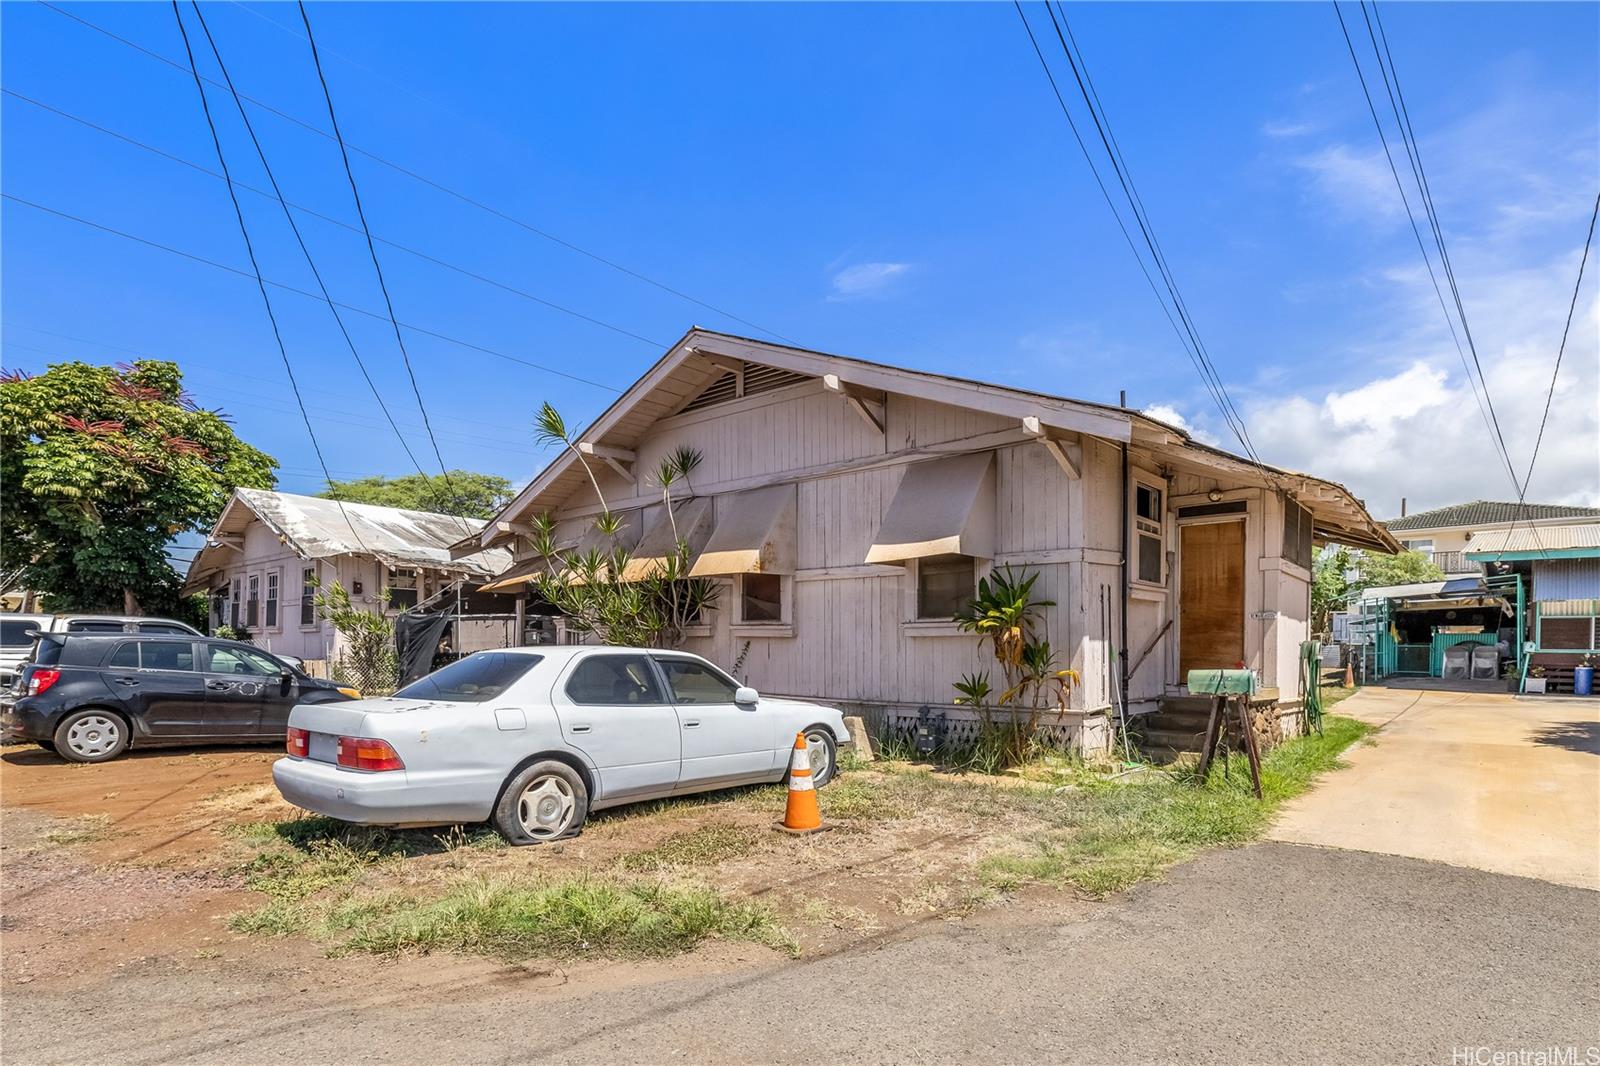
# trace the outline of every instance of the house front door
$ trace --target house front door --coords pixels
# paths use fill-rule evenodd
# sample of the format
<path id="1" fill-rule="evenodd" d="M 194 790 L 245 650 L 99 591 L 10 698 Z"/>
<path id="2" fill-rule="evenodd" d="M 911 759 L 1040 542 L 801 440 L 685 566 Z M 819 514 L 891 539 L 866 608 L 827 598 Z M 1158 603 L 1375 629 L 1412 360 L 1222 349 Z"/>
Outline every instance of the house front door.
<path id="1" fill-rule="evenodd" d="M 1179 612 L 1180 642 L 1179 683 L 1184 682 L 1190 669 L 1233 669 L 1244 661 L 1244 521 L 1180 525 L 1180 593 Z"/>

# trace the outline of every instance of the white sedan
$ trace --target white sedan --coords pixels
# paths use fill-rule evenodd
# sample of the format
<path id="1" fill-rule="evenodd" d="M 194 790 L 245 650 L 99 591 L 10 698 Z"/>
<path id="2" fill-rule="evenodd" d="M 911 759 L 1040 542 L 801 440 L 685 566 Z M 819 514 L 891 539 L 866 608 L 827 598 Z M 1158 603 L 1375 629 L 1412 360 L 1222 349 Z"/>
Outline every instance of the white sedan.
<path id="1" fill-rule="evenodd" d="M 273 764 L 274 783 L 287 801 L 302 808 L 353 823 L 415 826 L 489 821 L 513 844 L 533 844 L 577 834 L 589 811 L 639 801 L 786 778 L 796 735 L 804 733 L 814 782 L 822 786 L 835 775 L 838 748 L 851 742 L 839 709 L 798 701 L 763 698 L 702 658 L 681 652 L 592 646 L 549 646 L 480 652 L 460 660 L 384 698 L 294 707 L 288 721 L 287 756 Z"/>

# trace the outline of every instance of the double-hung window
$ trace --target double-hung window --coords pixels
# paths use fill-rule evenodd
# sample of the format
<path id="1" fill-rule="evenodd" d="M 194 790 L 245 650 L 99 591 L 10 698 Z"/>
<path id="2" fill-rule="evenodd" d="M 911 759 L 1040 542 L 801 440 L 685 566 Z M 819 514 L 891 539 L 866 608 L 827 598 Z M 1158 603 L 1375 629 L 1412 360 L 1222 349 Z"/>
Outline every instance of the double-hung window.
<path id="1" fill-rule="evenodd" d="M 241 590 L 242 582 L 240 577 L 236 576 L 231 580 L 228 625 L 237 631 L 241 623 Z"/>
<path id="2" fill-rule="evenodd" d="M 260 587 L 260 575 L 253 574 L 248 576 L 248 592 L 246 616 L 246 627 L 253 629 L 258 625 L 259 619 Z"/>
<path id="3" fill-rule="evenodd" d="M 1164 489 L 1136 480 L 1134 487 L 1133 514 L 1132 523 L 1134 579 L 1143 584 L 1159 585 L 1164 582 L 1165 545 Z"/>
<path id="4" fill-rule="evenodd" d="M 313 626 L 316 620 L 314 600 L 318 589 L 317 573 L 314 567 L 303 568 L 302 577 L 302 597 L 300 609 L 300 625 L 305 626 Z"/>
<path id="5" fill-rule="evenodd" d="M 269 629 L 277 628 L 278 622 L 280 574 L 277 570 L 266 573 L 265 627 Z"/>

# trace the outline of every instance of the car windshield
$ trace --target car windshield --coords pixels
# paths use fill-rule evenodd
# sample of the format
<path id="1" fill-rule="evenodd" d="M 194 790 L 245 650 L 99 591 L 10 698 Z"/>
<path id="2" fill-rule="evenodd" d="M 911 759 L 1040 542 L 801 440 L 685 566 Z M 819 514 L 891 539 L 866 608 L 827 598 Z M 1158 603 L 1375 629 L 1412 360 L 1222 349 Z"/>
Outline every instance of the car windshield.
<path id="1" fill-rule="evenodd" d="M 502 694 L 542 659 L 539 655 L 479 652 L 451 664 L 401 689 L 394 694 L 396 698 L 440 700 L 454 702 L 484 702 Z"/>

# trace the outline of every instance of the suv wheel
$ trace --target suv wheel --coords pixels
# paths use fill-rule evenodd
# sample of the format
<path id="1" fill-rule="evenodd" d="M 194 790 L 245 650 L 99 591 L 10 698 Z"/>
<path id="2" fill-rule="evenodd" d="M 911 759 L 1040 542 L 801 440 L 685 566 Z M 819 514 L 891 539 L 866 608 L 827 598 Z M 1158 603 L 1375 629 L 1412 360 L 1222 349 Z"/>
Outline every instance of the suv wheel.
<path id="1" fill-rule="evenodd" d="M 85 709 L 67 715 L 58 726 L 54 736 L 54 745 L 58 754 L 71 761 L 83 763 L 98 763 L 118 757 L 129 745 L 128 728 L 122 719 L 115 714 L 97 709 Z"/>

